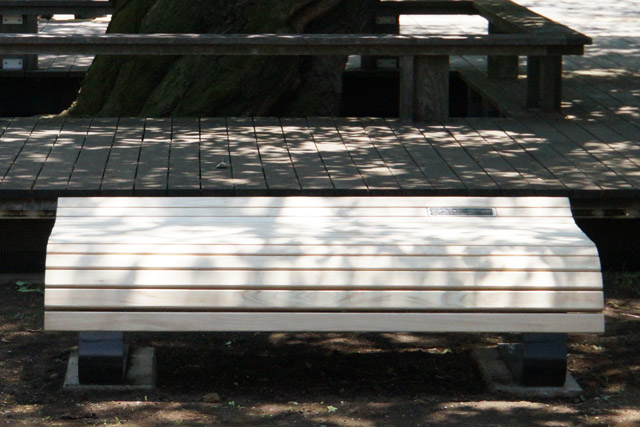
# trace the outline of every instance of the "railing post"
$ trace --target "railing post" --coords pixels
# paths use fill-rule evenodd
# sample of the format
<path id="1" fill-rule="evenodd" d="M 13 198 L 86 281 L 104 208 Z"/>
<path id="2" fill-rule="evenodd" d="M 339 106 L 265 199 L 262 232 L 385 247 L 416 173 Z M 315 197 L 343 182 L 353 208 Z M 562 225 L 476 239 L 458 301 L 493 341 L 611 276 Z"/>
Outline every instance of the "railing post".
<path id="1" fill-rule="evenodd" d="M 556 55 L 548 56 L 532 56 L 528 57 L 527 77 L 527 108 L 540 108 L 546 111 L 551 111 L 558 112 L 561 110 L 562 88 L 562 56 Z"/>
<path id="2" fill-rule="evenodd" d="M 487 71 L 488 78 L 507 79 L 517 79 L 519 74 L 519 56 L 493 56 L 488 56 Z M 489 34 L 505 34 L 497 29 L 495 25 L 489 23 Z"/>
<path id="3" fill-rule="evenodd" d="M 414 56 L 403 56 L 399 58 L 399 116 L 401 120 L 408 121 L 412 121 L 414 117 L 415 84 L 414 67 Z"/>
<path id="4" fill-rule="evenodd" d="M 449 55 L 440 55 L 438 56 L 414 56 L 414 118 L 416 121 L 439 120 L 444 120 L 448 118 L 449 114 Z"/>

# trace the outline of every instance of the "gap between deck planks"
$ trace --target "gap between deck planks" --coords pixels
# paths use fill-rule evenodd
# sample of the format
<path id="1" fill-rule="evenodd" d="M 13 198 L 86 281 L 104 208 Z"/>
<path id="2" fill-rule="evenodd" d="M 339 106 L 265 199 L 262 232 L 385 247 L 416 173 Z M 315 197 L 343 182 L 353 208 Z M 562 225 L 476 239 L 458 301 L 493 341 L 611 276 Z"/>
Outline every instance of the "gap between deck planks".
<path id="1" fill-rule="evenodd" d="M 306 119 L 274 118 L 132 119 L 77 119 L 15 118 L 0 121 L 0 198 L 51 198 L 61 196 L 121 196 L 322 195 L 548 195 L 600 197 L 607 191 L 616 196 L 635 195 L 640 188 L 640 178 L 637 173 L 640 157 L 633 133 L 637 128 L 628 121 L 610 119 L 589 123 L 541 118 L 493 119 L 454 119 L 441 124 L 408 124 L 392 119 L 370 118 L 310 118 Z"/>

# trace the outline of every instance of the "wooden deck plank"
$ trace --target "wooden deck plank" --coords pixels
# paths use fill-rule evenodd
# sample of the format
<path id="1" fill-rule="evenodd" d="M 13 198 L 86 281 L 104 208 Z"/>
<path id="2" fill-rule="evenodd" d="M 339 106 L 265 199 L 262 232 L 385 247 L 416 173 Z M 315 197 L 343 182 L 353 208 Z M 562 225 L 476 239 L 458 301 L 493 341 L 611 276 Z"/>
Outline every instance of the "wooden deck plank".
<path id="1" fill-rule="evenodd" d="M 573 166 L 563 157 L 559 151 L 555 149 L 555 145 L 552 141 L 539 136 L 534 133 L 527 127 L 517 120 L 511 120 L 507 121 L 503 120 L 500 124 L 507 134 L 518 141 L 521 146 L 529 153 L 557 179 L 566 187 L 572 190 L 595 190 L 599 188 L 589 179 L 589 177 Z"/>
<path id="2" fill-rule="evenodd" d="M 366 119 L 361 119 L 361 124 L 374 144 L 378 153 L 400 186 L 405 192 L 416 189 L 425 189 L 432 190 L 433 188 L 427 177 L 423 174 L 409 153 L 397 138 L 393 132 L 385 123 L 383 119 L 376 119 L 368 118 Z"/>
<path id="3" fill-rule="evenodd" d="M 65 55 L 60 55 L 55 58 L 47 68 L 47 71 L 54 73 L 63 73 L 67 74 L 70 73 L 73 66 L 75 62 L 76 58 L 75 56 Z"/>
<path id="4" fill-rule="evenodd" d="M 230 157 L 231 163 L 234 188 L 236 192 L 248 194 L 259 192 L 265 192 L 268 188 L 258 147 L 253 122 L 251 118 L 227 118 Z"/>
<path id="5" fill-rule="evenodd" d="M 466 190 L 466 186 L 446 161 L 442 159 L 429 140 L 417 129 L 411 125 L 404 124 L 399 121 L 393 120 L 387 121 L 394 133 L 415 162 L 421 171 L 427 178 L 432 187 L 437 190 L 445 189 L 450 190 Z"/>
<path id="6" fill-rule="evenodd" d="M 486 118 L 488 119 L 467 119 L 468 123 L 499 152 L 504 158 L 508 160 L 509 164 L 523 176 L 529 184 L 529 188 L 535 191 L 539 191 L 552 188 L 561 189 L 566 188 L 546 169 L 532 157 L 530 153 L 508 134 L 504 130 L 498 123 L 498 119 Z"/>
<path id="7" fill-rule="evenodd" d="M 17 118 L 12 121 L 10 125 L 3 134 L 0 143 L 0 182 L 3 182 L 6 175 L 9 171 L 27 141 L 38 121 L 38 118 Z"/>
<path id="8" fill-rule="evenodd" d="M 96 118 L 91 121 L 90 127 L 72 172 L 68 186 L 68 191 L 81 195 L 99 193 L 102 182 L 102 180 L 117 127 L 117 119 L 108 119 Z"/>
<path id="9" fill-rule="evenodd" d="M 0 118 L 0 136 L 1 138 L 5 131 L 8 127 L 9 127 L 12 121 L 12 119 L 10 118 Z"/>
<path id="10" fill-rule="evenodd" d="M 33 187 L 33 193 L 45 197 L 55 197 L 60 194 L 63 194 L 68 187 L 72 172 L 81 150 L 90 127 L 91 119 L 79 119 L 69 118 L 65 122 L 55 143 L 40 173 L 35 180 Z"/>
<path id="11" fill-rule="evenodd" d="M 229 143 L 225 118 L 202 118 L 200 121 L 200 167 L 201 191 L 203 196 L 212 196 L 227 195 L 233 192 L 233 186 L 231 164 L 229 149 Z"/>
<path id="12" fill-rule="evenodd" d="M 473 187 L 481 189 L 489 189 L 493 190 L 499 188 L 495 182 L 464 149 L 447 130 L 443 125 L 420 125 L 419 128 L 424 135 L 426 139 L 433 141 L 433 146 L 438 153 L 451 167 L 465 184 L 468 187 Z"/>
<path id="13" fill-rule="evenodd" d="M 146 119 L 145 124 L 145 128 L 135 181 L 134 190 L 134 195 L 165 195 L 168 185 L 169 163 L 169 159 L 171 123 L 170 119 Z"/>
<path id="14" fill-rule="evenodd" d="M 640 147 L 632 140 L 637 139 L 638 134 L 632 136 L 628 141 L 625 137 L 608 126 L 606 122 L 596 121 L 591 121 L 589 122 L 582 122 L 581 125 L 584 129 L 599 140 L 602 141 L 606 141 L 607 145 L 630 161 L 635 165 L 640 167 Z"/>
<path id="15" fill-rule="evenodd" d="M 559 152 L 569 163 L 572 166 L 589 178 L 593 184 L 585 182 L 583 188 L 586 190 L 595 190 L 595 186 L 603 190 L 612 189 L 632 189 L 631 185 L 602 163 L 590 153 L 565 135 L 560 132 L 547 121 L 535 120 L 523 120 L 523 123 L 536 135 L 551 141 L 555 150 Z"/>
<path id="16" fill-rule="evenodd" d="M 597 122 L 607 127 L 620 136 L 616 137 L 612 145 L 620 152 L 630 159 L 634 159 L 635 164 L 640 158 L 640 146 L 638 143 L 638 135 L 640 135 L 640 122 L 634 125 L 628 121 L 618 117 L 613 117 L 611 118 L 601 119 Z"/>
<path id="17" fill-rule="evenodd" d="M 369 137 L 357 119 L 349 118 L 338 118 L 334 120 L 334 125 L 338 131 L 343 142 L 367 186 L 370 191 L 385 190 L 395 190 L 399 189 L 399 185 L 391 172 L 379 154 L 375 145 Z"/>
<path id="18" fill-rule="evenodd" d="M 612 98 L 609 93 L 598 88 L 590 88 L 589 85 L 594 85 L 597 83 L 590 79 L 577 75 L 572 75 L 572 79 L 564 79 L 568 81 L 564 86 L 565 97 L 570 100 L 571 107 L 564 109 L 565 115 L 581 119 L 608 118 L 619 117 L 634 122 L 634 105 L 623 104 Z"/>
<path id="19" fill-rule="evenodd" d="M 368 188 L 358 169 L 350 155 L 331 119 L 325 118 L 309 118 L 307 122 L 308 128 L 319 151 L 325 166 L 328 172 L 334 187 L 338 191 L 361 190 L 367 190 Z"/>
<path id="20" fill-rule="evenodd" d="M 331 194 L 333 191 L 333 184 L 316 145 L 304 119 L 286 118 L 281 118 L 280 120 L 286 142 L 296 173 L 301 189 L 309 191 L 319 191 L 320 193 Z"/>
<path id="21" fill-rule="evenodd" d="M 474 129 L 461 119 L 448 122 L 445 127 L 465 150 L 475 159 L 480 167 L 489 174 L 494 181 L 499 185 L 501 189 L 521 189 L 527 187 L 527 182 L 488 142 Z"/>
<path id="22" fill-rule="evenodd" d="M 638 105 L 640 101 L 634 91 L 638 83 L 638 78 L 635 72 L 637 64 L 623 59 L 624 66 L 613 60 L 616 56 L 623 57 L 613 52 L 609 51 L 606 56 L 598 56 L 594 55 L 585 59 L 589 62 L 568 58 L 567 62 L 574 63 L 575 75 L 580 85 L 588 90 L 588 95 L 602 106 L 607 106 L 615 112 L 617 107 Z M 597 86 L 589 88 L 588 80 L 592 82 L 597 78 Z M 626 46 L 622 50 L 626 51 L 630 48 Z"/>
<path id="23" fill-rule="evenodd" d="M 144 119 L 130 118 L 121 118 L 118 123 L 118 126 L 113 144 L 106 167 L 100 190 L 102 195 L 109 196 L 128 196 L 133 195 L 136 174 L 144 130 Z"/>
<path id="24" fill-rule="evenodd" d="M 196 118 L 173 118 L 172 122 L 171 139 L 169 157 L 168 192 L 168 196 L 196 196 L 200 194 L 200 137 L 199 120 Z"/>
<path id="25" fill-rule="evenodd" d="M 280 191 L 284 195 L 288 194 L 286 190 L 299 190 L 300 186 L 283 131 L 278 118 L 253 118 L 258 148 L 262 162 L 267 185 L 270 191 Z"/>
<path id="26" fill-rule="evenodd" d="M 0 184 L 0 191 L 9 189 L 14 197 L 29 197 L 35 180 L 41 171 L 44 164 L 54 145 L 62 127 L 64 120 L 59 119 L 57 120 L 39 121 L 33 130 Z"/>
<path id="27" fill-rule="evenodd" d="M 640 188 L 640 176 L 637 166 L 612 148 L 605 142 L 599 140 L 575 122 L 555 120 L 551 122 L 554 127 L 587 151 L 600 161 L 604 165 L 613 170 L 636 189 Z"/>

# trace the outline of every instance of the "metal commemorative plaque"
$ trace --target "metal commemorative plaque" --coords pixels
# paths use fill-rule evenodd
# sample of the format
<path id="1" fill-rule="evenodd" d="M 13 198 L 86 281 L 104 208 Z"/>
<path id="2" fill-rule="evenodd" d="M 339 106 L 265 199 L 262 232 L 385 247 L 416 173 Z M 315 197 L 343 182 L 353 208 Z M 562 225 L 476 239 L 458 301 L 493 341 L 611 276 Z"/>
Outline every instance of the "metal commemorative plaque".
<path id="1" fill-rule="evenodd" d="M 427 212 L 428 216 L 496 216 L 495 209 L 491 208 L 478 208 L 456 207 L 428 207 Z"/>

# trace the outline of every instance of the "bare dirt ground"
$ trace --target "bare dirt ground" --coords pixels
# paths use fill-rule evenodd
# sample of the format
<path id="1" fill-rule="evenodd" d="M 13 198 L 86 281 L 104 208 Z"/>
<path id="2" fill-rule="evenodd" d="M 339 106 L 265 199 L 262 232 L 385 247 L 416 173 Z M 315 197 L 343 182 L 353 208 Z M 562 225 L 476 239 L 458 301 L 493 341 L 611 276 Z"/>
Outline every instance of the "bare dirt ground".
<path id="1" fill-rule="evenodd" d="M 68 357 L 77 340 L 74 333 L 49 333 L 42 330 L 43 296 L 38 278 L 4 277 L 0 284 L 0 425 L 56 426 L 113 425 L 167 426 L 182 425 L 266 426 L 399 426 L 454 425 L 493 426 L 581 426 L 640 425 L 640 274 L 625 273 L 606 275 L 607 303 L 607 332 L 601 336 L 570 336 L 570 369 L 585 392 L 575 399 L 526 400 L 488 394 L 470 357 L 471 348 L 510 340 L 509 336 L 452 334 L 273 334 L 259 333 L 225 334 L 131 334 L 128 338 L 131 344 L 156 346 L 158 365 L 158 388 L 149 392 L 64 392 L 61 388 Z M 28 279 L 32 285 L 21 283 Z"/>

